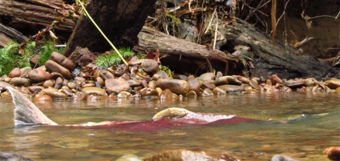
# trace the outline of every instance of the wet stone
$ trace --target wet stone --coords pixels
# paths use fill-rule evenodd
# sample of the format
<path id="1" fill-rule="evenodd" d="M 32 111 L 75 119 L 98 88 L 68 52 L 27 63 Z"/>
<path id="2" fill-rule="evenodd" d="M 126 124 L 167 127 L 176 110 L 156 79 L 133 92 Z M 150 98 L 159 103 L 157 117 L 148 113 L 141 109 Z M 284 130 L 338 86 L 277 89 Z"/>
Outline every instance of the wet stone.
<path id="1" fill-rule="evenodd" d="M 8 76 L 9 78 L 20 77 L 21 76 L 21 72 L 20 68 L 14 68 L 9 74 Z"/>
<path id="2" fill-rule="evenodd" d="M 196 92 L 197 93 L 201 92 L 200 91 L 201 86 L 200 82 L 196 79 L 194 78 L 189 79 L 187 80 L 190 90 L 192 90 Z"/>
<path id="3" fill-rule="evenodd" d="M 131 79 L 126 82 L 132 87 L 139 86 L 141 85 L 141 81 L 139 80 Z"/>
<path id="4" fill-rule="evenodd" d="M 184 95 L 189 92 L 190 89 L 189 86 L 188 82 L 184 80 L 174 79 L 158 79 L 156 83 L 158 87 L 162 88 L 164 91 L 164 89 L 168 89 L 172 91 L 173 93 L 180 94 Z"/>
<path id="5" fill-rule="evenodd" d="M 25 67 L 20 69 L 21 73 L 20 77 L 26 77 L 28 74 L 32 69 L 31 67 Z"/>
<path id="6" fill-rule="evenodd" d="M 117 94 L 123 91 L 129 91 L 130 87 L 130 86 L 124 78 L 120 78 L 116 79 L 109 79 L 105 80 L 105 88 L 111 93 L 115 93 Z"/>
<path id="7" fill-rule="evenodd" d="M 226 84 L 228 85 L 223 85 L 217 86 L 228 93 L 236 93 L 240 92 L 245 91 L 245 88 L 242 86 L 232 85 Z"/>
<path id="8" fill-rule="evenodd" d="M 14 85 L 15 86 L 23 86 L 27 87 L 30 86 L 31 82 L 30 79 L 18 77 L 14 77 L 16 78 L 12 78 L 10 81 L 10 83 Z"/>
<path id="9" fill-rule="evenodd" d="M 52 60 L 64 67 L 70 70 L 73 70 L 75 66 L 73 62 L 68 58 L 67 58 L 59 53 L 57 52 L 52 52 L 50 56 L 50 60 Z"/>
<path id="10" fill-rule="evenodd" d="M 28 78 L 33 82 L 41 82 L 47 80 L 51 78 L 51 75 L 45 71 L 40 68 L 35 69 L 31 70 L 28 74 Z"/>
<path id="11" fill-rule="evenodd" d="M 53 98 L 67 98 L 67 95 L 64 93 L 56 89 L 52 88 L 46 88 L 48 89 L 43 89 L 43 92 L 48 95 L 52 97 Z"/>
<path id="12" fill-rule="evenodd" d="M 82 89 L 82 91 L 86 96 L 91 94 L 95 95 L 102 96 L 106 95 L 106 91 L 104 89 L 97 87 L 86 87 Z"/>
<path id="13" fill-rule="evenodd" d="M 69 70 L 55 62 L 51 60 L 49 60 L 45 62 L 46 69 L 51 72 L 56 72 L 61 74 L 66 78 L 70 78 L 71 74 Z"/>
<path id="14" fill-rule="evenodd" d="M 214 82 L 216 77 L 214 73 L 205 73 L 203 74 L 196 79 L 198 79 L 204 81 L 206 81 L 210 83 Z"/>
<path id="15" fill-rule="evenodd" d="M 201 94 L 203 97 L 206 96 L 214 96 L 214 92 L 208 88 L 205 88 Z"/>

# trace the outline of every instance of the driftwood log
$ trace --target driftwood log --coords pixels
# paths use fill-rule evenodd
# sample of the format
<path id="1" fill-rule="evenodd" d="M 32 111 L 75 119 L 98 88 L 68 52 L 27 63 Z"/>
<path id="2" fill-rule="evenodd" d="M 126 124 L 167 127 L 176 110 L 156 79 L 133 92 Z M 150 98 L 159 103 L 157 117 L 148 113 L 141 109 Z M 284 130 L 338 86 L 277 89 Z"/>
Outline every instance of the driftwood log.
<path id="1" fill-rule="evenodd" d="M 282 78 L 297 78 L 314 77 L 319 79 L 324 76 L 325 73 L 328 72 L 329 76 L 335 76 L 337 73 L 334 71 L 327 71 L 330 69 L 330 65 L 325 62 L 321 62 L 309 56 L 308 57 L 308 53 L 304 53 L 293 48 L 289 46 L 285 49 L 284 45 L 279 41 L 276 40 L 275 44 L 273 45 L 270 37 L 264 34 L 255 27 L 244 21 L 237 18 L 237 22 L 235 25 L 224 27 L 226 28 L 220 28 L 220 32 L 228 39 L 227 46 L 232 47 L 241 44 L 246 45 L 250 47 L 253 53 L 253 61 L 255 67 L 251 73 L 255 76 L 267 76 L 272 74 L 276 74 Z"/>
<path id="2" fill-rule="evenodd" d="M 65 17 L 74 12 L 74 8 L 71 6 L 66 4 L 61 0 L 26 0 L 22 1 L 16 0 L 0 0 L 0 17 L 9 17 L 11 20 L 10 24 L 21 30 L 26 30 L 24 29 L 33 26 L 38 27 L 39 25 L 45 27 L 49 25 L 56 19 L 61 19 Z M 55 27 L 55 29 L 67 31 L 71 31 L 75 24 L 71 19 L 64 19 L 59 25 Z"/>
<path id="3" fill-rule="evenodd" d="M 117 47 L 125 43 L 130 44 L 137 43 L 137 39 L 133 35 L 139 32 L 138 36 L 139 40 L 139 45 L 135 46 L 133 50 L 144 53 L 153 50 L 159 49 L 161 53 L 163 65 L 169 66 L 172 70 L 179 71 L 186 73 L 198 74 L 213 69 L 231 74 L 238 74 L 234 67 L 240 64 L 235 57 L 228 54 L 234 52 L 234 47 L 240 44 L 245 45 L 250 47 L 249 55 L 253 60 L 255 68 L 251 70 L 252 76 L 268 76 L 272 74 L 277 74 L 282 78 L 307 77 L 312 77 L 321 78 L 331 66 L 326 63 L 322 63 L 307 55 L 307 53 L 301 53 L 293 48 L 287 46 L 287 49 L 278 41 L 273 45 L 269 37 L 244 21 L 237 19 L 237 23 L 230 25 L 223 25 L 223 21 L 219 26 L 219 32 L 226 37 L 227 43 L 221 48 L 229 52 L 224 52 L 217 50 L 213 51 L 205 46 L 189 42 L 160 32 L 145 26 L 140 33 L 145 17 L 155 0 L 151 0 L 144 4 L 140 4 L 141 0 L 130 0 L 135 2 L 132 8 L 130 1 L 123 2 L 114 1 L 112 8 L 105 4 L 110 2 L 93 0 L 97 5 L 87 7 L 91 15 L 96 19 L 101 18 L 105 21 L 110 20 L 110 24 L 106 26 L 102 24 L 103 29 Z M 57 18 L 63 18 L 74 11 L 69 5 L 65 5 L 61 0 L 27 0 L 23 1 L 11 0 L 2 0 L 0 3 L 0 22 L 2 17 L 10 18 L 10 26 L 20 31 L 22 31 L 32 26 L 40 25 L 44 27 L 48 26 Z M 69 40 L 68 48 L 66 54 L 67 55 L 78 45 L 85 47 L 92 47 L 90 51 L 102 51 L 107 50 L 109 46 L 89 21 L 85 18 L 78 21 L 78 29 Z M 57 30 L 72 32 L 75 25 L 71 19 L 65 19 L 59 25 L 54 27 Z M 135 16 L 133 12 L 140 13 L 138 23 L 133 21 L 137 19 L 130 18 L 126 15 Z M 330 71 L 328 75 L 335 76 L 336 72 Z M 137 5 L 146 6 L 138 8 Z M 93 34 L 91 37 L 89 33 Z"/>

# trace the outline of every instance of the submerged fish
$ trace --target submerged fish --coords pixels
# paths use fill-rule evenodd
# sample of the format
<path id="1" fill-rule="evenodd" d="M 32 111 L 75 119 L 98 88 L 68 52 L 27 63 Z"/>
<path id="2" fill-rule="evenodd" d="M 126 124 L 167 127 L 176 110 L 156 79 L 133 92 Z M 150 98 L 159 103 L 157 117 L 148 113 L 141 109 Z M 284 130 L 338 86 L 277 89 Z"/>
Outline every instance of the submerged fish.
<path id="1" fill-rule="evenodd" d="M 111 129 L 119 131 L 155 131 L 159 130 L 172 128 L 177 127 L 182 125 L 199 126 L 203 126 L 217 124 L 232 124 L 248 122 L 259 121 L 259 120 L 237 117 L 234 115 L 212 114 L 210 113 L 197 113 L 181 108 L 168 108 L 155 114 L 152 120 L 148 121 L 116 121 L 90 122 L 82 124 L 74 124 L 60 125 L 56 123 L 50 119 L 44 114 L 28 98 L 18 91 L 11 85 L 4 82 L 0 82 L 0 87 L 7 89 L 13 98 L 13 102 L 15 106 L 14 113 L 14 123 L 15 127 L 34 125 L 64 126 L 65 127 L 80 128 L 103 129 Z"/>

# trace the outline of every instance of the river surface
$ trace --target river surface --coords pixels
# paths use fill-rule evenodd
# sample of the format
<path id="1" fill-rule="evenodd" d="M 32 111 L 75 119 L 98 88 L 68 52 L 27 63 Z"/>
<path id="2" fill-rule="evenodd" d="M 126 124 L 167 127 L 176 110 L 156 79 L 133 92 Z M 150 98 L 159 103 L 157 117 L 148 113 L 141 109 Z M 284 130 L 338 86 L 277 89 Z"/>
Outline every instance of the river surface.
<path id="1" fill-rule="evenodd" d="M 220 154 L 228 154 L 242 160 L 256 161 L 261 160 L 269 160 L 274 154 L 283 154 L 303 160 L 314 161 L 328 160 L 321 152 L 327 147 L 340 145 L 340 95 L 333 93 L 269 93 L 221 96 L 198 98 L 187 98 L 183 100 L 177 100 L 166 102 L 162 102 L 155 98 L 104 99 L 95 101 L 69 101 L 55 100 L 49 103 L 35 103 L 49 118 L 60 124 L 67 124 L 93 122 L 98 122 L 108 120 L 150 120 L 154 114 L 167 107 L 181 107 L 195 112 L 231 114 L 265 120 L 270 118 L 274 121 L 235 124 L 231 125 L 219 125 L 200 127 L 182 127 L 160 131 L 144 132 L 137 132 L 115 131 L 108 129 L 75 129 L 59 127 L 36 126 L 17 128 L 13 128 L 13 111 L 14 107 L 9 96 L 5 96 L 0 99 L 0 151 L 12 153 L 38 160 L 115 160 L 125 154 L 133 154 L 141 157 L 155 154 L 166 150 L 185 149 L 199 152 L 204 151 L 209 155 L 216 157 Z M 302 118 L 286 123 L 277 123 L 278 121 L 298 117 Z"/>

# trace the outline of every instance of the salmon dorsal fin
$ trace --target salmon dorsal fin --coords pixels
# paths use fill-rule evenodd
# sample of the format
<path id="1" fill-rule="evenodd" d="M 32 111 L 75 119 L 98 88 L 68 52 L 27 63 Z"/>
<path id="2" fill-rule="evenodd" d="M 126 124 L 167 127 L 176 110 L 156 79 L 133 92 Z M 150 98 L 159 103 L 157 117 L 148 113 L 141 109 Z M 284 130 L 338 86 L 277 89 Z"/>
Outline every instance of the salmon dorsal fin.
<path id="1" fill-rule="evenodd" d="M 15 105 L 14 114 L 14 123 L 15 127 L 21 126 L 36 125 L 58 125 L 58 124 L 51 120 L 36 107 L 31 101 L 31 100 L 15 89 L 9 84 L 1 81 L 0 86 L 8 90 L 12 97 L 14 105 Z"/>

